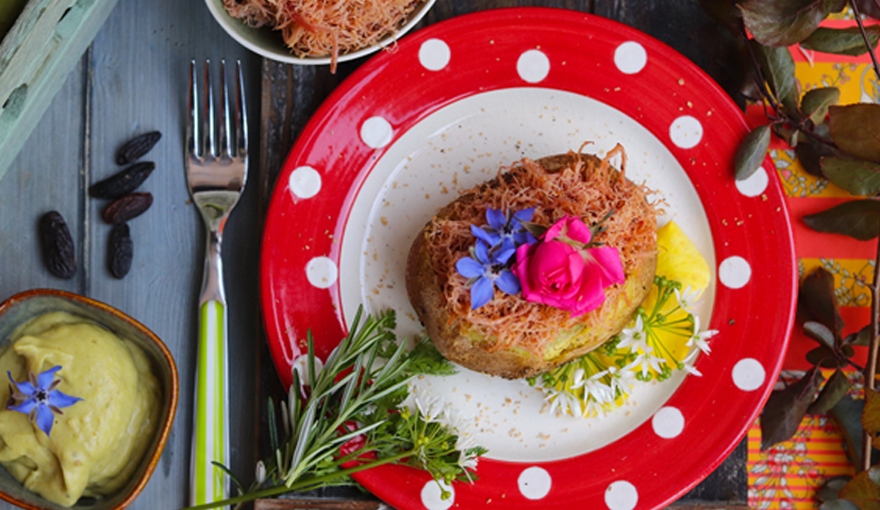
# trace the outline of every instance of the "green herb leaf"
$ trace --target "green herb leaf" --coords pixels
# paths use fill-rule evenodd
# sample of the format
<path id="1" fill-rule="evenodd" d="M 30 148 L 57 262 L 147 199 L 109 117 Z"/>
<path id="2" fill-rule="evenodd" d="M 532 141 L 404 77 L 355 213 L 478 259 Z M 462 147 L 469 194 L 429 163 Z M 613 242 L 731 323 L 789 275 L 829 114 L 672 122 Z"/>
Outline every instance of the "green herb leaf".
<path id="1" fill-rule="evenodd" d="M 777 390 L 772 392 L 760 416 L 762 438 L 761 443 L 761 449 L 766 450 L 776 444 L 790 439 L 797 430 L 807 410 L 812 402 L 816 392 L 822 381 L 822 375 L 817 367 L 812 367 L 801 379 L 782 390 Z"/>
<path id="2" fill-rule="evenodd" d="M 859 103 L 845 106 L 830 106 L 829 111 L 829 124 L 831 137 L 837 147 L 846 153 L 858 159 L 880 162 L 880 104 Z"/>
<path id="3" fill-rule="evenodd" d="M 834 276 L 826 269 L 819 267 L 804 278 L 799 287 L 798 298 L 798 313 L 808 321 L 812 320 L 826 327 L 831 333 L 834 339 L 830 344 L 826 342 L 829 348 L 834 348 L 844 326 L 834 290 Z"/>
<path id="4" fill-rule="evenodd" d="M 876 510 L 880 509 L 880 487 L 874 480 L 880 471 L 880 467 L 874 466 L 868 470 L 859 473 L 848 483 L 843 487 L 839 493 L 839 497 L 853 502 L 860 510 Z"/>
<path id="5" fill-rule="evenodd" d="M 816 231 L 841 234 L 863 241 L 869 240 L 877 237 L 880 226 L 880 201 L 868 199 L 845 202 L 822 212 L 804 216 L 803 220 L 807 226 Z"/>
<path id="6" fill-rule="evenodd" d="M 810 35 L 819 25 L 826 15 L 826 10 L 828 3 L 824 0 L 748 0 L 738 6 L 742 12 L 745 25 L 751 34 L 761 43 L 768 46 L 787 46 L 800 42 Z"/>
<path id="7" fill-rule="evenodd" d="M 740 145 L 736 154 L 735 163 L 735 175 L 737 180 L 744 180 L 751 176 L 761 165 L 766 157 L 771 138 L 771 131 L 769 125 L 763 125 L 754 129 L 748 134 Z"/>
<path id="8" fill-rule="evenodd" d="M 823 173 L 827 179 L 839 187 L 855 195 L 862 196 L 872 196 L 880 193 L 880 165 L 869 161 L 835 157 L 825 157 L 820 159 L 820 165 Z"/>
<path id="9" fill-rule="evenodd" d="M 815 401 L 809 407 L 807 413 L 812 414 L 824 414 L 830 411 L 849 391 L 853 385 L 846 375 L 838 368 L 826 382 Z"/>
<path id="10" fill-rule="evenodd" d="M 772 94 L 788 113 L 793 115 L 797 113 L 797 88 L 794 76 L 795 70 L 794 62 L 788 49 L 784 47 L 775 47 L 763 45 L 753 39 L 749 42 L 755 53 L 764 78 L 768 85 Z"/>
<path id="11" fill-rule="evenodd" d="M 800 44 L 805 49 L 840 55 L 858 56 L 867 53 L 868 47 L 865 43 L 859 28 L 853 27 L 840 29 L 836 28 L 819 27 L 807 38 Z M 875 48 L 880 38 L 880 27 L 874 26 L 866 26 L 865 28 L 871 48 Z"/>
<path id="12" fill-rule="evenodd" d="M 809 117 L 814 124 L 821 124 L 827 115 L 829 107 L 838 103 L 840 96 L 840 90 L 835 87 L 822 87 L 820 88 L 812 89 L 805 93 L 801 100 L 801 109 L 804 114 Z"/>

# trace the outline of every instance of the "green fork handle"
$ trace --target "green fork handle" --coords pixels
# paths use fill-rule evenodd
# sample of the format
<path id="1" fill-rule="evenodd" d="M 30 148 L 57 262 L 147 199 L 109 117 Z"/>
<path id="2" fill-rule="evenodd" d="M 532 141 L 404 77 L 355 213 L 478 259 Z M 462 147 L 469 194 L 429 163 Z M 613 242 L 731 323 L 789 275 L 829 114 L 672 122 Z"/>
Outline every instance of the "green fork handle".
<path id="1" fill-rule="evenodd" d="M 211 463 L 216 462 L 229 467 L 228 361 L 226 304 L 218 300 L 212 299 L 201 303 L 199 313 L 199 331 L 194 403 L 194 425 L 191 470 L 191 504 L 195 505 L 213 502 L 228 497 L 228 475 Z"/>

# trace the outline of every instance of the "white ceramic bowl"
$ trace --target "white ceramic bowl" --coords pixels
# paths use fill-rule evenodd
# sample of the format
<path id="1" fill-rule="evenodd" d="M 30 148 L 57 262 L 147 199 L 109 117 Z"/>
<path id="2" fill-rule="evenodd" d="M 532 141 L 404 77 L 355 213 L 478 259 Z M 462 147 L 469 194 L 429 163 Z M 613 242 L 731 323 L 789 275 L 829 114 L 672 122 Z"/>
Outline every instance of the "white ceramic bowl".
<path id="1" fill-rule="evenodd" d="M 215 19 L 226 32 L 238 42 L 250 50 L 266 58 L 285 63 L 311 65 L 327 65 L 331 63 L 331 57 L 300 58 L 295 56 L 284 43 L 280 32 L 269 28 L 253 28 L 248 26 L 240 20 L 229 15 L 224 7 L 222 0 L 205 0 L 207 7 Z M 415 26 L 431 8 L 436 0 L 423 0 L 410 15 L 403 26 L 396 32 L 384 38 L 375 44 L 353 52 L 339 55 L 336 62 L 343 62 L 353 60 L 368 55 L 391 45 Z"/>

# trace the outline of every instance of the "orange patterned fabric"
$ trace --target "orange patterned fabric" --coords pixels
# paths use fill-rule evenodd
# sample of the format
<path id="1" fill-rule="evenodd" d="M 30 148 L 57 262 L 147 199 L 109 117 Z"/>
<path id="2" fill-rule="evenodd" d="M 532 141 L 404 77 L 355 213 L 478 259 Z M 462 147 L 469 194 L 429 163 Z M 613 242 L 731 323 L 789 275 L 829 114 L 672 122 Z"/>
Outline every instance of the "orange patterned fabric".
<path id="1" fill-rule="evenodd" d="M 786 194 L 793 227 L 800 274 L 804 276 L 820 265 L 835 275 L 835 290 L 846 326 L 845 333 L 855 332 L 869 322 L 870 291 L 867 284 L 873 279 L 876 241 L 860 242 L 841 236 L 813 232 L 800 220 L 804 215 L 820 211 L 849 199 L 851 195 L 822 179 L 807 174 L 795 159 L 793 150 L 782 142 L 772 146 L 771 156 Z M 820 507 L 815 491 L 829 478 L 854 472 L 846 456 L 843 441 L 835 424 L 828 417 L 816 415 L 804 418 L 794 438 L 765 452 L 760 449 L 760 427 L 757 421 L 748 432 L 748 458 L 749 508 L 774 508 L 811 509 Z M 841 91 L 841 103 L 880 102 L 880 85 L 873 73 L 869 58 L 852 58 L 807 51 L 792 47 L 792 54 L 796 63 L 796 77 L 801 91 L 824 86 L 837 86 Z M 810 367 L 805 358 L 805 353 L 818 344 L 804 336 L 800 325 L 795 326 L 784 368 L 796 374 Z M 754 125 L 765 122 L 761 106 L 752 106 L 746 114 Z M 827 21 L 828 26 L 850 26 L 855 24 L 850 15 Z M 859 352 L 856 359 L 860 364 L 864 362 L 865 352 Z"/>

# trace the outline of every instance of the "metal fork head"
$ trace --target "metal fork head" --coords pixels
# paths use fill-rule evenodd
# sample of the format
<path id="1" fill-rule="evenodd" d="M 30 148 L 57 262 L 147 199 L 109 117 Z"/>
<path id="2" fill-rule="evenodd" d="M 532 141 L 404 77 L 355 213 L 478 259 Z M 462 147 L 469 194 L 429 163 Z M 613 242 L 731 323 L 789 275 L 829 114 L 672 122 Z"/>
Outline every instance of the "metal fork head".
<path id="1" fill-rule="evenodd" d="M 216 112 L 210 69 L 210 61 L 205 61 L 203 68 L 203 94 L 199 93 L 197 66 L 194 60 L 190 62 L 190 78 L 188 103 L 189 113 L 187 132 L 185 164 L 189 191 L 211 231 L 221 230 L 226 218 L 236 203 L 245 186 L 248 170 L 248 145 L 247 118 L 242 71 L 240 61 L 235 62 L 235 93 L 232 108 L 226 77 L 225 60 L 220 61 L 220 111 Z"/>

